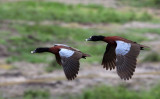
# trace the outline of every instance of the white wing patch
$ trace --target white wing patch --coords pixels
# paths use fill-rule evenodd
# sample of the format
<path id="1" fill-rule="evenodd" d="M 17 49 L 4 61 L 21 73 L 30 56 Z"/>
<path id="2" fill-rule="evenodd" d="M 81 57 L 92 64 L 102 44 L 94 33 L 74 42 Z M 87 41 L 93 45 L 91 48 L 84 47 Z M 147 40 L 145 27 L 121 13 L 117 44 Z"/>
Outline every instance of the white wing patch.
<path id="1" fill-rule="evenodd" d="M 119 55 L 117 54 L 121 55 L 125 55 L 130 51 L 131 45 L 130 43 L 127 43 L 123 41 L 116 41 L 117 45 L 116 50 L 116 55 Z"/>
<path id="2" fill-rule="evenodd" d="M 62 48 L 59 52 L 60 56 L 62 57 L 66 57 L 67 58 L 73 55 L 74 53 L 74 51 L 67 49 Z"/>
<path id="3" fill-rule="evenodd" d="M 63 44 L 54 44 L 54 46 L 61 46 L 70 47 L 70 46 Z"/>

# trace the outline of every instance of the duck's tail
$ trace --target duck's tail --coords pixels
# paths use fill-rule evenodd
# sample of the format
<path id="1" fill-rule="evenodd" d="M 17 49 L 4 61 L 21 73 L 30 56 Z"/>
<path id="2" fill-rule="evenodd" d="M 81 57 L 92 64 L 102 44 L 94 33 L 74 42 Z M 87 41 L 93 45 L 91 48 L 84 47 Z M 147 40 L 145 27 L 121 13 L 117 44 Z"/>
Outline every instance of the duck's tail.
<path id="1" fill-rule="evenodd" d="M 140 45 L 140 50 L 143 50 L 147 48 L 147 49 L 151 47 L 149 47 L 144 45 Z"/>
<path id="2" fill-rule="evenodd" d="M 86 59 L 86 57 L 91 57 L 91 55 L 83 53 L 82 58 Z"/>

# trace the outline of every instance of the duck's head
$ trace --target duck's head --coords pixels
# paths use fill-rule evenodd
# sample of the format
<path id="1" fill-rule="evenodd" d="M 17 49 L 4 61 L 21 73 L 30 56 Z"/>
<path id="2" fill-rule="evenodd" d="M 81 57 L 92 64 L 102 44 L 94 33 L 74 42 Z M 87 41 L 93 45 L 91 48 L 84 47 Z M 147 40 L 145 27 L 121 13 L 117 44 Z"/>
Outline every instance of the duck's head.
<path id="1" fill-rule="evenodd" d="M 98 36 L 92 36 L 89 38 L 85 40 L 87 41 L 103 41 L 105 37 L 100 35 Z"/>
<path id="2" fill-rule="evenodd" d="M 32 53 L 38 53 L 49 52 L 49 48 L 45 47 L 47 48 L 37 48 L 33 51 L 30 52 Z"/>

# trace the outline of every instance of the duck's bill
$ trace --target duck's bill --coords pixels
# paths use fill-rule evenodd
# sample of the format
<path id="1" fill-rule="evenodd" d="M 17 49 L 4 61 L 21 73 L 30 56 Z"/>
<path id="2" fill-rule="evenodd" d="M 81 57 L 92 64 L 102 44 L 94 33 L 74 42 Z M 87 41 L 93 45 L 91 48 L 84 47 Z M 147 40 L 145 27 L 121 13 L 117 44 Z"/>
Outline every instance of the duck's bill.
<path id="1" fill-rule="evenodd" d="M 91 41 L 91 39 L 89 38 L 87 39 L 85 40 L 87 41 Z"/>
<path id="2" fill-rule="evenodd" d="M 32 54 L 37 52 L 35 51 L 31 51 Z"/>

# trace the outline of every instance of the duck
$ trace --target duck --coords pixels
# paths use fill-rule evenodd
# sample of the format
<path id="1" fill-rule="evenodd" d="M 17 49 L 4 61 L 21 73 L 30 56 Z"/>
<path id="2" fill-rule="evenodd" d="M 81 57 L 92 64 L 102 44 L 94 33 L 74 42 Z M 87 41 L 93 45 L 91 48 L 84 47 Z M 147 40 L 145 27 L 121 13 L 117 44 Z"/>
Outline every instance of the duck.
<path id="1" fill-rule="evenodd" d="M 88 54 L 86 54 L 82 52 L 75 48 L 73 48 L 67 45 L 63 44 L 56 44 L 52 47 L 41 47 L 37 48 L 33 51 L 31 51 L 32 55 L 34 53 L 42 53 L 47 52 L 51 53 L 55 55 L 55 58 L 58 64 L 62 66 L 66 77 L 68 80 L 72 80 L 76 78 L 77 77 L 80 66 L 79 60 L 82 59 L 80 58 L 86 59 L 86 57 L 90 57 L 90 55 Z"/>
<path id="2" fill-rule="evenodd" d="M 89 38 L 85 40 L 88 41 L 103 41 L 107 43 L 108 43 L 105 50 L 102 61 L 101 65 L 103 65 L 103 69 L 104 67 L 107 71 L 109 69 L 111 70 L 116 68 L 117 73 L 121 79 L 126 80 L 128 80 L 132 78 L 133 74 L 135 71 L 136 66 L 137 62 L 137 58 L 140 52 L 140 50 L 144 50 L 144 48 L 150 48 L 147 46 L 142 45 L 130 40 L 124 38 L 119 36 L 107 36 L 107 37 L 100 35 L 94 35 Z"/>

